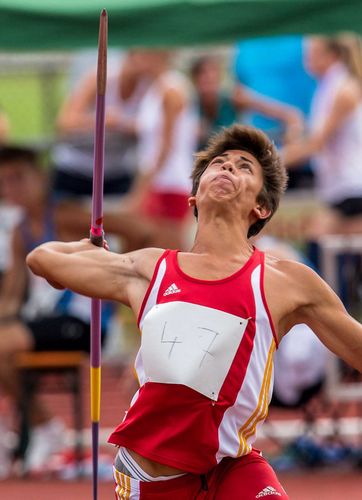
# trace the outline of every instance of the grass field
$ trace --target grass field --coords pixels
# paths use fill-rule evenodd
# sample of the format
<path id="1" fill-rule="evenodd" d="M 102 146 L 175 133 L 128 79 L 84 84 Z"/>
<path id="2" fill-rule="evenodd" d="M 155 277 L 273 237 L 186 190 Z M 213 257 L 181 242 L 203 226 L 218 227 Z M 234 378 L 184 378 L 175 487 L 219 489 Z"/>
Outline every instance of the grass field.
<path id="1" fill-rule="evenodd" d="M 96 63 L 96 51 L 92 49 L 85 49 L 74 53 L 52 53 L 48 52 L 40 53 L 0 53 L 0 109 L 3 109 L 8 116 L 11 127 L 11 140 L 18 142 L 46 142 L 54 138 L 54 129 L 55 119 L 61 105 L 69 91 L 79 80 L 84 74 L 94 68 Z M 119 63 L 120 49 L 108 49 L 108 70 Z"/>
<path id="2" fill-rule="evenodd" d="M 15 72 L 1 72 L 0 77 L 0 106 L 5 112 L 10 122 L 11 141 L 22 142 L 40 142 L 50 140 L 54 135 L 54 126 L 56 114 L 63 99 L 65 74 L 54 72 L 19 71 Z"/>

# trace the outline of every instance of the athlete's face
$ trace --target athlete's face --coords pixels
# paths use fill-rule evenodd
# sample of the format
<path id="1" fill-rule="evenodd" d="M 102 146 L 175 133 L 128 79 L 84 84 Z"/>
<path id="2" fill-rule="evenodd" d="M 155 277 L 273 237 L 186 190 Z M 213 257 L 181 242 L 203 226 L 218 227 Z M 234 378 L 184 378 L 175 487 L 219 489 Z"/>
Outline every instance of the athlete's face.
<path id="1" fill-rule="evenodd" d="M 236 213 L 246 214 L 256 219 L 263 217 L 264 218 L 269 215 L 269 211 L 262 207 L 258 201 L 259 195 L 263 187 L 264 180 L 261 166 L 257 160 L 251 153 L 241 150 L 229 150 L 216 157 L 211 161 L 201 177 L 199 187 L 196 196 L 190 198 L 190 205 L 196 205 L 199 212 L 203 205 L 210 208 L 211 204 L 230 206 L 234 207 Z"/>

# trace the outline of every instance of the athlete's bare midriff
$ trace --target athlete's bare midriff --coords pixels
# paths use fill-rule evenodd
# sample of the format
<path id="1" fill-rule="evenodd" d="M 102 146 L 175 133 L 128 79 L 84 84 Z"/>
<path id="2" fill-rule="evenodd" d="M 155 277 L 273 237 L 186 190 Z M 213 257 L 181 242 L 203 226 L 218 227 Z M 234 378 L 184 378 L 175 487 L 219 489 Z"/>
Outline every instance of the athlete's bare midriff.
<path id="1" fill-rule="evenodd" d="M 140 455 L 133 450 L 127 449 L 128 452 L 131 456 L 137 463 L 142 469 L 146 473 L 153 477 L 164 476 L 170 476 L 184 473 L 186 472 L 151 460 L 144 457 Z"/>

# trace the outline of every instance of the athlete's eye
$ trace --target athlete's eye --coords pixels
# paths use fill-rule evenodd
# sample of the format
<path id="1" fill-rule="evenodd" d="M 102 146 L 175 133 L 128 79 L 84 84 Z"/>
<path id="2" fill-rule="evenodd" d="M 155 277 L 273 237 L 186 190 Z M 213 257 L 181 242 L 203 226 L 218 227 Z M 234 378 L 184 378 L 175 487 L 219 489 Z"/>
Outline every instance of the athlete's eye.
<path id="1" fill-rule="evenodd" d="M 243 163 L 239 165 L 240 170 L 241 169 L 245 169 L 249 171 L 250 172 L 252 172 L 252 168 L 250 164 L 248 163 Z"/>

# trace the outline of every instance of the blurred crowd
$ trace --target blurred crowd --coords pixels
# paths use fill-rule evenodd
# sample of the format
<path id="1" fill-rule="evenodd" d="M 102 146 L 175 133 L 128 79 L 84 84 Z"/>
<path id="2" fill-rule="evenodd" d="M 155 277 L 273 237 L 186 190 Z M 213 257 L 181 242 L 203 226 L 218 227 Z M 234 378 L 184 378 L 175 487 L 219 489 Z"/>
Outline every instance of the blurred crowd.
<path id="1" fill-rule="evenodd" d="M 125 252 L 146 246 L 187 249 L 195 219 L 188 204 L 193 155 L 205 146 L 214 133 L 236 122 L 254 125 L 263 129 L 275 140 L 290 176 L 289 196 L 300 189 L 316 201 L 316 209 L 303 227 L 303 245 L 296 250 L 291 241 L 281 241 L 277 223 L 271 226 L 271 234 L 263 233 L 254 244 L 279 256 L 304 261 L 320 271 L 319 237 L 330 234 L 359 234 L 362 228 L 362 50 L 358 36 L 348 34 L 334 37 L 285 37 L 239 42 L 231 61 L 212 53 L 192 58 L 180 68 L 177 53 L 164 50 L 133 50 L 121 54 L 118 61 L 108 68 L 105 116 L 106 136 L 104 194 L 105 204 L 104 225 L 112 250 Z M 90 308 L 88 299 L 69 292 L 52 289 L 47 283 L 29 274 L 24 257 L 35 246 L 52 239 L 69 240 L 84 238 L 89 231 L 92 184 L 96 94 L 96 74 L 93 68 L 73 85 L 59 112 L 56 125 L 57 135 L 53 145 L 45 154 L 30 147 L 11 143 L 11 128 L 5 113 L 0 112 L 0 182 L 2 239 L 0 257 L 1 272 L 0 295 L 0 399 L 6 395 L 14 405 L 14 415 L 20 409 L 22 393 L 17 374 L 16 354 L 23 351 L 82 350 L 89 353 Z M 294 376 L 282 377 L 286 370 L 282 348 L 276 363 L 276 398 L 287 406 L 296 404 L 306 388 L 320 383 L 325 371 L 325 353 L 318 340 L 308 332 L 303 335 L 303 349 L 288 355 L 288 368 Z M 34 394 L 30 414 L 32 433 L 23 466 L 24 473 L 38 472 L 63 439 L 64 427 Z M 118 313 L 114 304 L 103 304 L 103 340 L 107 347 L 111 322 Z M 10 461 L 0 443 L 0 477 L 8 475 Z"/>

